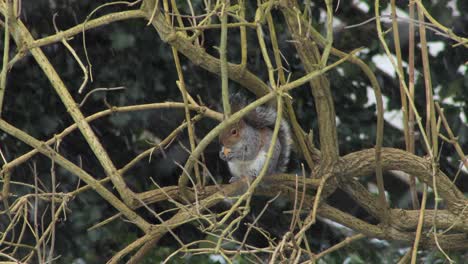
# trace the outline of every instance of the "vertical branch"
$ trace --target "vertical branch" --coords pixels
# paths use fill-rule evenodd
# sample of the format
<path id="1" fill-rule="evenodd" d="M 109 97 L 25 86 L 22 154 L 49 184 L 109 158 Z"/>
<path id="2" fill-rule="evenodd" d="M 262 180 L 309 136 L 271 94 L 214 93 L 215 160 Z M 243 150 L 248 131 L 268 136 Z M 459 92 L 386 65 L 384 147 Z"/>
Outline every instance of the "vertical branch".
<path id="1" fill-rule="evenodd" d="M 354 64 L 361 68 L 368 78 L 374 91 L 376 98 L 377 108 L 377 130 L 376 149 L 380 148 L 377 146 L 382 145 L 382 139 L 378 135 L 382 135 L 383 131 L 383 105 L 381 91 L 379 84 L 375 75 L 369 66 L 357 57 L 354 56 L 349 58 L 349 61 Z M 317 43 L 322 47 L 326 47 L 326 39 L 313 27 L 309 26 L 305 26 L 311 23 L 305 20 L 308 9 L 307 8 L 302 17 L 300 22 L 303 28 L 304 27 L 308 29 L 307 36 L 309 36 Z M 331 53 L 336 56 L 340 58 L 344 58 L 349 56 L 349 54 L 341 51 L 332 47 L 331 48 Z M 288 5 L 284 6 L 282 10 L 284 14 L 292 15 L 296 7 L 292 3 L 292 7 Z M 307 2 L 311 1 L 307 1 L 305 5 L 308 6 Z M 293 129 L 294 127 L 294 121 L 293 123 Z M 302 61 L 306 64 L 307 62 Z M 293 2 L 292 0 L 289 2 Z"/>
<path id="2" fill-rule="evenodd" d="M 180 16 L 180 13 L 178 9 L 177 4 L 175 0 L 171 0 L 171 7 L 174 14 L 173 16 L 175 16 L 178 24 L 179 24 L 180 27 L 184 27 L 184 24 L 182 20 L 182 16 Z M 167 22 L 172 25 L 173 25 L 172 21 L 170 20 Z M 187 34 L 184 32 L 182 32 L 183 35 Z M 170 14 L 166 13 L 167 16 L 170 16 L 168 15 Z M 157 0 L 156 3 L 158 2 Z M 164 0 L 166 1 L 168 0 Z M 194 21 L 196 21 L 195 19 Z"/>
<path id="3" fill-rule="evenodd" d="M 376 173 L 376 177 L 379 193 L 379 199 L 385 216 L 383 217 L 384 221 L 391 221 L 388 217 L 388 213 L 389 207 L 385 195 L 385 190 L 383 177 L 383 173 L 381 161 L 381 151 L 383 143 L 383 128 L 384 124 L 382 116 L 383 116 L 383 107 L 382 96 L 377 93 L 375 94 L 377 105 L 377 110 L 380 114 L 377 123 L 376 143 L 375 147 L 376 153 L 375 151 Z"/>
<path id="4" fill-rule="evenodd" d="M 433 99 L 431 79 L 428 57 L 426 34 L 424 20 L 424 15 L 420 7 L 418 5 L 418 16 L 421 51 L 423 66 L 426 100 L 426 132 L 430 140 L 427 145 L 427 151 L 432 161 L 433 181 L 433 185 L 435 197 L 435 210 L 437 213 L 437 210 L 439 199 L 436 180 L 437 174 L 437 164 L 436 164 L 438 148 L 438 141 L 437 143 L 438 132 L 435 114 L 434 99 Z M 427 198 L 426 189 L 424 189 L 422 204 L 420 211 L 420 218 L 417 229 L 416 238 L 413 248 L 413 252 L 411 262 L 416 263 L 419 238 L 422 229 L 423 221 L 421 220 L 424 216 L 426 200 Z M 434 233 L 434 237 L 436 244 L 441 252 L 445 255 L 447 259 L 451 261 L 439 245 L 437 237 L 437 229 L 435 221 L 436 214 L 435 213 L 433 223 Z"/>
<path id="5" fill-rule="evenodd" d="M 382 145 L 383 129 L 377 132 L 377 142 L 375 156 L 376 154 L 376 176 L 379 193 L 379 200 L 382 207 L 384 211 L 384 217 L 382 218 L 385 223 L 391 220 L 388 217 L 388 206 L 385 195 L 385 191 L 383 177 L 381 161 L 381 149 Z M 381 42 L 384 46 L 388 55 L 390 52 L 385 42 L 381 28 L 380 22 L 380 18 L 379 1 L 375 0 L 375 9 L 376 23 L 378 31 L 378 35 Z M 383 112 L 383 107 L 378 105 L 377 105 L 382 114 Z M 398 70 L 393 61 L 393 65 L 397 72 L 401 72 Z M 384 125 L 378 123 L 378 128 Z M 398 76 L 402 79 L 402 73 Z M 375 99 L 381 99 L 380 97 Z"/>
<path id="6" fill-rule="evenodd" d="M 412 147 L 409 146 L 412 145 L 414 149 L 414 143 L 409 140 L 411 140 L 409 134 L 410 134 L 408 120 L 408 109 L 407 98 L 404 91 L 403 84 L 405 81 L 404 75 L 399 78 L 400 94 L 403 117 L 403 122 L 404 134 L 406 150 L 411 151 Z M 399 34 L 399 30 L 397 17 L 395 0 L 391 0 L 392 22 L 392 26 L 395 54 L 396 52 L 398 70 L 403 74 L 402 58 Z M 414 209 L 418 208 L 419 203 L 417 195 L 416 186 L 415 175 L 409 175 L 409 183 L 410 191 L 412 199 L 412 204 Z M 412 25 L 410 25 L 410 34 L 413 38 L 410 37 L 410 53 L 413 57 L 411 58 L 413 63 L 410 67 L 413 67 L 410 71 L 412 71 L 413 76 L 410 77 L 413 83 L 409 83 L 411 84 L 414 91 L 414 22 L 411 20 Z M 416 235 L 416 241 L 419 241 L 419 237 L 421 236 L 422 225 Z M 422 219 L 424 215 L 424 211 L 421 211 Z M 415 242 L 416 251 L 417 253 L 417 243 Z M 414 10 L 414 3 L 410 3 L 412 5 Z M 411 138 L 414 142 L 414 137 Z M 409 100 L 413 100 L 410 97 Z"/>
<path id="7" fill-rule="evenodd" d="M 194 131 L 194 127 L 191 119 L 188 99 L 189 95 L 186 89 L 183 75 L 178 54 L 176 49 L 174 49 L 173 52 L 175 62 L 177 70 L 179 76 L 179 81 L 176 82 L 182 94 L 183 98 L 185 114 L 185 118 L 187 123 L 187 127 L 189 138 L 190 150 L 192 153 L 196 146 L 195 141 L 196 136 Z M 199 166 L 196 162 L 194 168 L 197 181 L 198 186 L 202 186 L 202 182 L 199 170 Z M 190 154 L 190 158 L 192 158 Z"/>
<path id="8" fill-rule="evenodd" d="M 57 220 L 55 217 L 55 212 L 56 206 L 55 202 L 56 192 L 56 182 L 55 163 L 54 159 L 51 159 L 51 167 L 50 171 L 51 177 L 51 190 L 52 194 L 51 201 L 51 206 L 50 210 L 51 214 L 51 226 L 50 224 L 51 232 L 50 238 L 51 242 L 49 248 L 49 253 L 47 259 L 48 262 L 52 262 L 53 257 L 55 248 L 55 235 L 56 237 L 55 230 L 56 232 L 55 224 Z M 57 153 L 59 152 L 60 140 L 57 140 L 55 146 L 55 150 Z"/>
<path id="9" fill-rule="evenodd" d="M 412 109 L 416 117 L 417 124 L 423 138 L 424 144 L 433 163 L 433 170 L 436 171 L 435 157 L 434 153 L 437 153 L 432 150 L 437 150 L 437 140 L 438 132 L 434 114 L 428 117 L 433 120 L 429 123 L 434 125 L 431 128 L 430 140 L 427 134 L 427 129 L 425 130 L 421 122 L 421 118 L 415 107 L 414 101 L 409 100 L 409 105 Z M 400 79 L 403 79 L 403 74 L 398 68 L 394 60 L 391 56 L 391 54 L 383 36 L 383 34 L 380 22 L 379 9 L 379 1 L 375 0 L 375 4 L 376 24 L 380 41 L 389 59 L 396 71 Z M 430 78 L 428 66 L 428 58 L 426 61 L 425 78 Z M 407 96 L 411 97 L 408 89 L 405 83 L 401 83 Z M 428 103 L 426 104 L 430 104 L 427 109 L 433 109 L 433 102 L 431 97 Z M 434 185 L 434 190 L 437 194 L 437 188 L 435 184 Z M 420 9 L 420 17 L 423 18 L 422 12 Z M 420 27 L 424 25 L 420 19 Z M 425 42 L 421 46 L 425 48 L 426 44 Z M 425 84 L 430 84 L 427 79 Z M 435 183 L 436 174 L 434 175 L 434 182 Z M 432 89 L 430 92 L 432 96 Z M 424 41 L 425 39 L 425 33 L 424 35 Z M 425 54 L 427 55 L 427 49 Z M 438 197 L 436 197 L 437 202 Z"/>
<path id="10" fill-rule="evenodd" d="M 191 153 L 192 153 L 196 147 L 195 140 L 195 135 L 192 124 L 190 115 L 190 111 L 188 107 L 188 94 L 185 85 L 184 77 L 177 49 L 173 47 L 171 47 L 172 52 L 179 80 L 177 84 L 182 94 L 183 100 L 185 107 L 185 117 L 187 124 L 187 128 L 189 137 L 190 147 Z M 165 12 L 165 16 L 167 23 L 170 23 L 171 21 L 169 14 L 169 5 L 167 0 L 163 0 L 163 4 Z M 198 185 L 201 185 L 202 181 L 201 181 L 198 163 L 195 163 L 194 167 L 195 175 Z M 188 191 L 186 185 L 182 186 L 180 191 L 188 196 Z M 190 177 L 185 172 L 181 177 Z M 193 158 L 192 154 L 190 156 L 189 155 L 189 160 Z M 175 9 L 174 5 L 172 9 Z"/>
<path id="11" fill-rule="evenodd" d="M 240 29 L 241 50 L 241 65 L 242 67 L 246 67 L 247 65 L 247 56 L 248 50 L 247 41 L 246 30 L 246 26 L 241 26 Z M 240 12 L 240 16 L 242 20 L 245 20 L 245 0 L 239 0 Z"/>
<path id="12" fill-rule="evenodd" d="M 428 149 L 432 153 L 431 157 L 434 159 L 438 152 L 438 143 L 437 145 L 438 134 L 435 113 L 435 109 L 433 96 L 431 76 L 430 72 L 429 59 L 426 36 L 426 31 L 424 21 L 424 15 L 420 7 L 418 5 L 418 15 L 419 27 L 421 50 L 421 54 L 423 65 L 423 73 L 425 86 L 426 96 L 426 132 L 428 135 L 432 148 Z"/>
<path id="13" fill-rule="evenodd" d="M 275 89 L 276 87 L 276 81 L 274 75 L 274 69 L 271 61 L 269 57 L 264 38 L 264 32 L 263 32 L 261 23 L 264 18 L 263 16 L 263 12 L 269 12 L 265 14 L 265 15 L 269 14 L 270 10 L 271 9 L 267 8 L 268 10 L 264 11 L 262 7 L 259 7 L 256 12 L 255 19 L 257 36 L 264 61 L 267 67 L 270 85 Z"/>
<path id="14" fill-rule="evenodd" d="M 1 173 L 0 172 L 0 176 L 3 181 L 3 184 L 0 196 L 1 199 L 4 207 L 4 211 L 7 215 L 10 222 L 11 224 L 13 218 L 12 215 L 10 205 L 8 200 L 10 195 L 10 187 L 11 181 L 10 183 L 11 177 L 11 170 L 8 169 Z M 6 238 L 7 231 L 4 230 L 2 236 L 0 236 L 0 244 L 2 244 L 4 239 Z M 4 164 L 8 164 L 5 159 L 4 161 L 6 163 Z M 6 165 L 3 167 L 5 168 Z M 3 158 L 3 153 L 2 156 Z"/>
<path id="15" fill-rule="evenodd" d="M 435 212 L 433 220 L 433 231 L 434 239 L 439 250 L 450 263 L 454 263 L 441 247 L 438 241 L 437 228 L 435 219 L 436 219 L 437 212 L 440 199 L 437 186 L 437 180 L 436 182 L 438 167 L 437 163 L 438 143 L 438 132 L 433 95 L 429 62 L 429 56 L 427 47 L 426 30 L 424 22 L 423 6 L 418 5 L 418 16 L 420 39 L 421 53 L 423 65 L 423 71 L 426 94 L 426 130 L 429 135 L 430 140 L 430 147 L 428 151 L 432 161 L 433 186 L 435 198 L 434 208 Z"/>
<path id="16" fill-rule="evenodd" d="M 433 134 L 430 141 L 427 135 L 427 132 L 424 128 L 421 122 L 421 118 L 416 108 L 413 100 L 409 100 L 409 105 L 414 113 L 418 127 L 422 136 L 424 144 L 432 161 L 433 178 L 433 182 L 434 190 L 436 194 L 436 211 L 437 209 L 437 201 L 438 203 L 436 180 L 436 174 L 437 170 L 436 167 L 434 154 L 435 152 L 431 151 L 433 148 L 431 142 L 434 142 Z M 376 25 L 378 33 L 379 39 L 389 59 L 396 71 L 400 79 L 403 79 L 403 74 L 398 68 L 394 60 L 391 56 L 391 54 L 383 36 L 383 34 L 380 22 L 379 9 L 379 1 L 377 0 L 375 2 L 376 21 Z M 412 97 L 405 83 L 401 83 L 407 96 L 412 99 Z M 437 235 L 438 234 L 434 233 L 434 238 L 436 243 L 440 251 L 445 254 L 440 247 L 437 239 Z M 437 134 L 437 124 L 435 127 L 430 129 Z M 425 46 L 427 44 L 423 42 L 421 46 Z M 422 26 L 423 26 L 423 23 L 418 23 Z M 435 122 L 435 116 L 433 116 L 434 120 Z M 434 225 L 435 228 L 435 222 Z"/>
<path id="17" fill-rule="evenodd" d="M 229 81 L 227 65 L 227 35 L 228 31 L 227 24 L 227 20 L 228 16 L 227 15 L 228 9 L 230 5 L 230 0 L 225 0 L 221 12 L 221 36 L 219 54 L 220 52 L 220 66 L 221 70 L 222 90 L 222 100 L 223 104 L 224 116 L 227 117 L 231 115 L 231 109 L 229 101 L 229 92 L 228 87 Z"/>
<path id="18" fill-rule="evenodd" d="M 320 60 L 321 67 L 325 67 L 332 47 L 333 41 L 333 11 L 332 0 L 325 0 L 327 13 L 327 27 L 326 44 L 324 50 L 322 54 L 321 61 Z"/>
<path id="19" fill-rule="evenodd" d="M 409 90 L 409 96 L 408 100 L 414 102 L 414 79 L 415 73 L 414 68 L 415 64 L 414 62 L 415 40 L 414 18 L 415 14 L 415 3 L 412 1 L 410 1 L 409 6 L 409 14 L 410 18 L 409 27 L 409 55 L 408 64 L 409 70 L 408 74 Z M 408 130 L 407 151 L 414 154 L 415 152 L 415 144 L 414 117 L 414 113 L 412 108 L 408 106 L 408 116 L 407 114 L 408 122 Z M 410 189 L 412 200 L 413 209 L 419 209 L 419 202 L 416 187 L 416 179 L 414 175 L 410 175 Z M 404 89 L 401 85 L 400 89 Z M 404 90 L 400 92 L 404 93 Z"/>
<path id="20" fill-rule="evenodd" d="M 9 29 L 10 25 L 10 18 L 12 18 L 12 5 L 11 0 L 5 0 L 5 22 L 4 27 L 5 25 L 4 36 L 4 44 L 3 59 L 3 63 L 2 70 L 0 74 L 0 117 L 1 117 L 3 105 L 5 91 L 6 89 L 6 83 L 8 68 L 9 55 L 10 45 L 10 33 Z"/>
<path id="21" fill-rule="evenodd" d="M 424 221 L 424 216 L 427 198 L 427 186 L 428 185 L 424 184 L 423 195 L 421 205 L 420 213 L 417 227 L 415 240 L 412 248 L 411 263 L 412 264 L 416 264 L 417 258 L 418 247 L 422 232 L 422 229 Z"/>
<path id="22" fill-rule="evenodd" d="M 394 47 L 397 59 L 398 72 L 399 71 L 403 72 L 402 59 L 401 48 L 400 44 L 399 31 L 398 22 L 396 12 L 396 7 L 395 0 L 391 0 L 391 7 L 392 27 L 394 43 Z M 403 115 L 404 135 L 407 150 L 409 147 L 409 134 L 407 118 L 408 111 L 407 100 L 402 83 L 405 83 L 405 79 L 403 74 L 403 78 L 399 78 L 400 88 L 400 92 L 402 108 Z M 412 20 L 411 23 L 415 23 Z"/>
<path id="23" fill-rule="evenodd" d="M 338 160 L 339 154 L 338 142 L 336 128 L 336 115 L 332 97 L 328 81 L 325 76 L 320 76 L 318 79 L 311 80 L 310 84 L 316 108 L 319 130 L 320 147 L 322 155 L 321 164 L 322 169 L 331 165 Z M 281 10 L 286 21 L 288 29 L 294 41 L 293 42 L 306 72 L 310 73 L 317 69 L 320 60 L 317 56 L 318 52 L 317 47 L 307 38 L 308 34 L 306 30 L 302 30 L 301 23 L 301 14 L 299 10 L 297 2 L 293 0 L 289 0 L 282 3 Z"/>
<path id="24" fill-rule="evenodd" d="M 37 254 L 37 258 L 39 263 L 44 262 L 40 248 L 43 242 L 44 241 L 40 240 L 41 237 L 39 231 L 39 226 L 41 225 L 38 221 L 39 208 L 38 199 L 38 188 L 39 190 L 38 181 L 37 177 L 38 178 L 36 166 L 36 163 L 33 164 L 32 172 L 34 177 L 34 195 L 33 216 L 33 220 L 34 236 L 36 241 L 36 245 L 35 246 Z"/>
<path id="25" fill-rule="evenodd" d="M 387 56 L 397 73 L 399 78 L 403 78 L 403 73 L 399 71 L 397 66 L 386 43 L 384 38 L 384 34 L 382 30 L 380 17 L 379 10 L 379 1 L 377 0 L 373 3 L 375 4 L 376 26 L 378 32 L 378 36 Z M 423 139 L 424 144 L 427 149 L 430 149 L 430 144 L 427 135 L 423 126 L 421 122 L 421 117 L 418 112 L 414 103 L 414 101 L 410 100 L 408 102 L 413 111 L 415 115 L 417 124 Z M 408 88 L 405 83 L 402 83 L 405 93 L 409 98 L 410 96 Z"/>
<path id="26" fill-rule="evenodd" d="M 285 100 L 288 116 L 289 114 L 289 119 L 292 125 L 292 129 L 298 145 L 310 169 L 312 169 L 314 165 L 311 155 L 307 147 L 304 137 L 304 133 L 300 125 L 297 120 L 292 104 L 292 100 L 286 96 Z M 275 60 L 280 85 L 284 85 L 287 81 L 286 79 L 282 62 L 281 52 L 279 48 L 278 43 L 275 27 L 271 13 L 267 13 L 266 16 L 270 34 L 271 41 L 273 49 L 273 53 Z"/>
<path id="27" fill-rule="evenodd" d="M 191 0 L 187 0 L 187 6 L 188 4 L 192 16 L 192 20 L 193 26 L 197 26 L 197 23 L 194 10 L 192 5 Z M 171 0 L 171 3 L 174 8 L 177 9 L 177 5 L 175 0 Z M 194 40 L 194 41 L 196 45 L 200 45 L 200 42 L 198 37 L 197 36 Z M 183 27 L 183 23 L 179 23 L 181 27 Z M 180 19 L 181 21 L 181 18 Z"/>
<path id="28" fill-rule="evenodd" d="M 286 79 L 283 66 L 282 64 L 282 60 L 278 43 L 275 27 L 271 13 L 267 13 L 266 16 L 268 26 L 269 30 L 272 47 L 276 66 L 276 70 L 278 73 L 279 83 L 282 85 L 286 83 Z"/>

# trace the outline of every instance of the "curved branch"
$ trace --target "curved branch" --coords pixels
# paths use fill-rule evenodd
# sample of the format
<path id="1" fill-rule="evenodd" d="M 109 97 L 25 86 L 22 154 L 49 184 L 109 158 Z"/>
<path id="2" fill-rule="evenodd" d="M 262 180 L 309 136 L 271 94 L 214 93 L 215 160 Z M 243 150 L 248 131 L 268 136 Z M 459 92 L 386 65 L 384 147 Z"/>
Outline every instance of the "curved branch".
<path id="1" fill-rule="evenodd" d="M 395 241 L 402 241 L 408 243 L 413 243 L 415 236 L 415 232 L 402 232 L 392 227 L 388 228 L 383 226 L 373 225 L 352 216 L 324 203 L 320 208 L 318 212 L 320 216 L 330 219 L 346 226 L 357 232 L 364 234 L 369 237 L 373 237 Z M 468 248 L 468 237 L 464 234 L 460 234 L 438 235 L 437 238 L 438 242 L 443 248 L 450 249 L 455 249 L 459 250 Z M 430 236 L 422 236 L 420 244 L 422 247 L 431 248 L 435 248 L 436 244 L 432 232 Z M 432 219 L 428 220 L 432 222 Z"/>
<path id="2" fill-rule="evenodd" d="M 463 211 L 459 213 L 455 214 L 447 210 L 426 210 L 424 219 L 424 228 L 428 229 L 432 227 L 434 223 L 441 229 L 448 229 L 463 232 L 468 232 L 468 221 L 465 212 L 468 211 L 468 203 Z M 360 206 L 377 219 L 381 219 L 383 215 L 381 208 L 378 203 L 375 196 L 368 191 L 364 186 L 356 180 L 350 180 L 349 179 L 340 182 L 340 188 L 350 195 Z M 404 231 L 416 230 L 417 225 L 420 212 L 419 210 L 406 210 L 397 208 L 390 210 L 390 219 L 389 224 L 399 230 Z"/>
<path id="3" fill-rule="evenodd" d="M 147 0 L 143 3 L 141 10 L 145 12 L 147 20 L 151 22 L 151 23 L 158 33 L 161 39 L 166 42 L 188 58 L 192 62 L 210 72 L 221 75 L 220 60 L 210 55 L 200 46 L 193 44 L 190 39 L 183 32 L 177 32 L 174 28 L 167 24 L 163 15 L 161 12 L 156 13 L 151 21 L 151 19 L 155 3 L 155 1 Z M 243 65 L 239 65 L 228 63 L 227 67 L 229 78 L 243 86 L 259 97 L 268 93 L 269 89 L 267 85 L 256 76 L 245 68 Z"/>
<path id="4" fill-rule="evenodd" d="M 366 222 L 331 206 L 322 202 L 318 210 L 318 214 L 322 217 L 332 220 L 368 237 L 397 241 L 401 241 L 409 244 L 413 242 L 415 237 L 415 231 L 417 224 L 419 211 L 415 210 L 406 211 L 397 209 L 391 211 L 391 216 L 395 218 L 401 218 L 397 222 L 401 224 L 400 229 L 396 226 L 378 225 L 374 225 Z M 468 236 L 463 233 L 456 233 L 454 234 L 438 234 L 437 239 L 440 244 L 443 248 L 459 250 L 468 248 Z M 442 211 L 427 210 L 424 221 L 429 228 L 433 223 L 433 218 L 434 214 L 438 214 L 437 220 L 448 229 L 454 222 L 452 217 L 446 217 L 452 214 Z M 280 192 L 293 202 L 295 194 L 282 187 L 283 186 L 277 184 L 268 189 L 264 188 L 258 190 L 257 194 L 269 197 L 278 192 Z M 436 243 L 433 236 L 423 236 L 420 245 L 427 248 L 436 248 Z M 458 221 L 457 231 L 461 231 L 466 230 L 466 216 L 457 217 Z M 311 210 L 315 199 L 310 195 L 306 195 L 305 204 Z M 405 224 L 404 221 L 410 221 Z"/>
<path id="5" fill-rule="evenodd" d="M 128 11 L 118 12 L 105 15 L 95 19 L 90 20 L 85 23 L 80 24 L 73 27 L 64 31 L 61 31 L 53 35 L 32 41 L 32 42 L 26 44 L 20 51 L 24 51 L 58 42 L 59 42 L 63 39 L 67 39 L 75 35 L 82 33 L 83 31 L 110 24 L 110 23 L 125 20 L 145 17 L 145 13 L 140 10 L 130 10 Z"/>
<path id="6" fill-rule="evenodd" d="M 418 177 L 421 181 L 433 187 L 432 169 L 430 161 L 405 151 L 391 148 L 382 148 L 382 167 L 384 171 L 393 170 L 399 170 Z M 348 178 L 356 177 L 360 177 L 374 173 L 375 169 L 375 149 L 369 149 L 358 151 L 344 156 L 340 162 L 339 171 L 335 172 L 343 175 Z M 444 173 L 439 170 L 436 176 L 436 182 L 439 194 L 446 202 L 450 211 L 456 214 L 460 213 L 468 203 L 462 192 L 458 189 Z"/>

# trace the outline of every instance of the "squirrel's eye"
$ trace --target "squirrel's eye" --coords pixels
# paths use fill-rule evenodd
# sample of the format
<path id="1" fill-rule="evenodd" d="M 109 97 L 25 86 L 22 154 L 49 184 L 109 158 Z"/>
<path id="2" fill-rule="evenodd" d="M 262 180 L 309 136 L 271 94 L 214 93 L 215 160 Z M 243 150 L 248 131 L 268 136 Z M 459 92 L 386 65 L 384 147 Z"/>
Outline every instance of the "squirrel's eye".
<path id="1" fill-rule="evenodd" d="M 237 129 L 232 129 L 231 132 L 232 135 L 237 135 L 238 133 Z"/>

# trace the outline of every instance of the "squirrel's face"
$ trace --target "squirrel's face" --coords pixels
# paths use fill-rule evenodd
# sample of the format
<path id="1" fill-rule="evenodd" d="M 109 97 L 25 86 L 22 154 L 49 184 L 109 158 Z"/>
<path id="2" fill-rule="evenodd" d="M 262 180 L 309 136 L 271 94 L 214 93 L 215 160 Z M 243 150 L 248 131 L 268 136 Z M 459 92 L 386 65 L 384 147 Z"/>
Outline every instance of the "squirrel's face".
<path id="1" fill-rule="evenodd" d="M 242 137 L 243 129 L 245 126 L 245 124 L 242 120 L 226 128 L 220 133 L 219 138 L 220 143 L 223 145 L 223 153 L 225 156 L 229 156 L 230 152 L 234 149 L 236 148 L 236 144 L 240 141 Z"/>

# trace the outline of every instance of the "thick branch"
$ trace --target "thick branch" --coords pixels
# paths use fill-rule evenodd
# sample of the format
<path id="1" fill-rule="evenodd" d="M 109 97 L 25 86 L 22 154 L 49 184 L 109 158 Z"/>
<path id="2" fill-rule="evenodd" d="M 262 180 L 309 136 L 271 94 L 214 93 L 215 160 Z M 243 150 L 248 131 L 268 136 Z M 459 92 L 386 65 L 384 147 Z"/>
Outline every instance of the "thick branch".
<path id="1" fill-rule="evenodd" d="M 161 12 L 157 12 L 151 22 L 162 40 L 175 48 L 192 62 L 210 72 L 221 75 L 220 60 L 210 55 L 200 46 L 194 45 L 188 37 L 181 32 L 177 32 L 174 28 L 167 24 L 163 15 Z M 228 63 L 227 67 L 229 78 L 234 81 L 240 84 L 255 94 L 259 97 L 264 95 L 269 92 L 268 86 L 256 76 L 246 69 L 243 65 L 239 65 Z M 146 0 L 142 6 L 142 11 L 144 11 L 146 15 L 146 19 L 150 21 L 154 7 L 155 1 L 153 0 Z"/>
<path id="2" fill-rule="evenodd" d="M 459 213 L 455 214 L 447 210 L 425 210 L 424 227 L 426 229 L 432 228 L 434 221 L 438 228 L 443 229 L 450 229 L 455 231 L 468 232 L 468 222 L 466 219 L 466 213 L 468 210 L 468 203 L 467 208 Z M 340 182 L 340 188 L 349 194 L 353 199 L 356 202 L 375 218 L 380 219 L 383 215 L 382 210 L 377 201 L 375 195 L 371 194 L 365 187 L 356 180 L 355 179 Z M 417 226 L 420 212 L 419 210 L 405 210 L 396 208 L 398 209 L 390 209 L 390 219 L 389 224 L 399 230 L 404 231 L 415 231 Z"/>
<path id="3" fill-rule="evenodd" d="M 392 218 L 401 218 L 395 221 L 400 224 L 399 228 L 393 226 L 381 225 L 376 225 L 370 224 L 349 214 L 335 208 L 325 203 L 321 203 L 317 213 L 322 217 L 332 220 L 368 237 L 372 237 L 394 241 L 401 241 L 409 244 L 413 242 L 415 237 L 415 231 L 417 224 L 419 211 L 413 210 L 408 211 L 396 209 L 391 211 Z M 455 249 L 459 250 L 468 248 L 468 235 L 458 233 L 456 234 L 438 234 L 437 240 L 443 248 L 450 249 Z M 293 202 L 295 194 L 289 191 L 282 186 L 278 185 L 271 185 L 271 188 L 265 188 L 258 190 L 257 194 L 263 195 L 269 197 L 276 193 L 280 192 Z M 441 224 L 445 228 L 449 228 L 453 224 L 454 216 L 446 211 L 438 211 L 437 224 Z M 432 233 L 428 236 L 423 236 L 421 243 L 422 247 L 435 248 L 436 244 Z M 436 212 L 432 210 L 427 210 L 425 216 L 424 223 L 428 223 L 428 230 L 433 222 L 433 217 Z M 461 220 L 463 216 L 454 218 L 458 220 L 456 230 L 452 227 L 452 231 L 463 231 L 466 227 L 465 220 Z M 305 204 L 309 211 L 312 207 L 315 199 L 309 195 L 306 195 Z"/>
<path id="4" fill-rule="evenodd" d="M 432 169 L 430 161 L 405 151 L 397 149 L 387 148 L 382 148 L 382 167 L 384 171 L 393 170 L 399 170 L 415 176 L 428 185 L 433 187 Z M 356 177 L 360 177 L 371 174 L 375 172 L 375 149 L 369 149 L 358 151 L 344 156 L 340 162 L 341 164 L 339 173 L 344 175 L 348 178 Z M 468 203 L 462 192 L 456 187 L 444 173 L 439 170 L 436 176 L 436 182 L 439 194 L 445 201 L 451 211 L 455 214 L 460 213 Z"/>
<path id="5" fill-rule="evenodd" d="M 325 76 L 320 76 L 320 78 L 315 79 L 310 82 L 316 108 L 319 127 L 320 148 L 322 153 L 322 166 L 327 166 L 337 161 L 339 153 L 335 119 L 336 116 L 328 80 L 327 80 Z M 294 41 L 294 44 L 306 71 L 311 72 L 317 70 L 320 60 L 317 47 L 309 40 L 306 34 L 307 30 L 301 30 L 302 28 L 298 23 L 298 17 L 300 14 L 293 14 L 286 9 L 288 8 L 281 8 L 289 30 Z M 289 1 L 289 5 L 296 7 L 298 5 L 294 1 Z"/>
<path id="6" fill-rule="evenodd" d="M 365 234 L 366 236 L 395 241 L 400 241 L 408 243 L 413 243 L 415 236 L 415 232 L 403 232 L 391 227 L 389 228 L 384 228 L 381 226 L 372 225 L 365 222 L 326 204 L 322 204 L 318 212 L 320 216 L 333 220 L 350 228 L 357 232 Z M 466 234 L 451 234 L 449 235 L 438 235 L 437 239 L 441 247 L 448 249 L 464 249 L 468 248 L 468 238 Z M 422 247 L 435 248 L 436 244 L 432 232 L 430 236 L 422 236 L 420 244 Z"/>

